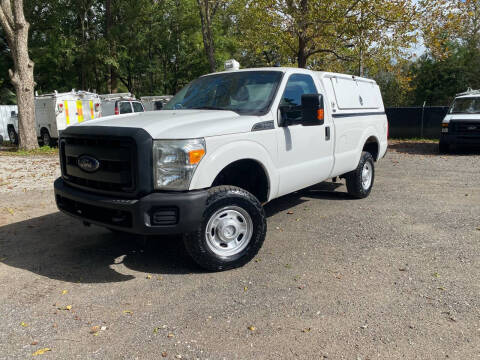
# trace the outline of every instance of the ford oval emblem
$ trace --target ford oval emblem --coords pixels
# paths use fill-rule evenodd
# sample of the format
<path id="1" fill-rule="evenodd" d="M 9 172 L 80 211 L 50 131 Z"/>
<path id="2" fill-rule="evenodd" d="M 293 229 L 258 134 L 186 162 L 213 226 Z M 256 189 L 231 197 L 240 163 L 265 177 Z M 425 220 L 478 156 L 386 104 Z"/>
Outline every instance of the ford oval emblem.
<path id="1" fill-rule="evenodd" d="M 96 159 L 90 156 L 86 155 L 83 155 L 78 158 L 77 163 L 78 167 L 84 171 L 91 173 L 96 171 L 98 170 L 100 166 L 100 162 Z"/>

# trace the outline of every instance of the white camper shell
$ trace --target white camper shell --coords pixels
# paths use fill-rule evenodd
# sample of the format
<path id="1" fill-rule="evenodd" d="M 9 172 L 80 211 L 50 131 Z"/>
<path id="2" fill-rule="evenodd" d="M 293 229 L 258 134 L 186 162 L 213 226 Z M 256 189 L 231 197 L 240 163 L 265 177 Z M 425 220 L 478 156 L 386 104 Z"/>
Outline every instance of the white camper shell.
<path id="1" fill-rule="evenodd" d="M 71 125 L 95 119 L 101 116 L 100 107 L 100 99 L 97 94 L 89 92 L 72 90 L 71 92 L 63 93 L 53 92 L 55 93 L 36 96 L 35 101 L 35 115 L 37 136 L 44 145 L 52 145 L 59 138 L 59 132 Z"/>
<path id="2" fill-rule="evenodd" d="M 130 93 L 116 93 L 114 94 L 105 94 L 99 95 L 101 100 L 101 109 L 103 117 L 107 116 L 133 113 L 144 112 L 145 110 L 143 104 L 138 100 L 136 100 L 135 96 Z"/>
<path id="3" fill-rule="evenodd" d="M 147 96 L 141 97 L 141 100 L 144 106 L 145 110 L 146 111 L 153 111 L 162 110 L 164 105 L 166 105 L 170 100 L 173 96 L 171 95 L 165 95 L 161 96 Z"/>

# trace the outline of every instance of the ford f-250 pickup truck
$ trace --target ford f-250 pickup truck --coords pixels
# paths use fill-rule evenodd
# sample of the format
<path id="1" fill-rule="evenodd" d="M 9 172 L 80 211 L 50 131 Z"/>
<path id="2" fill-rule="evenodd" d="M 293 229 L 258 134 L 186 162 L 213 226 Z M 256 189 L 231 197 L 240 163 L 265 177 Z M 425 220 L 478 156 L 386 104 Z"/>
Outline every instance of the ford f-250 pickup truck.
<path id="1" fill-rule="evenodd" d="M 257 254 L 266 236 L 267 224 L 263 205 L 272 200 L 331 178 L 344 177 L 349 194 L 356 198 L 368 197 L 374 182 L 374 164 L 386 153 L 388 125 L 379 88 L 374 81 L 349 75 L 312 71 L 294 68 L 260 68 L 256 69 L 235 69 L 203 76 L 193 81 L 184 88 L 159 112 L 148 112 L 108 117 L 72 126 L 62 132 L 59 143 L 62 176 L 54 184 L 57 205 L 60 210 L 89 224 L 95 224 L 117 231 L 145 235 L 182 234 L 187 251 L 202 268 L 215 271 L 230 269 L 244 265 Z"/>

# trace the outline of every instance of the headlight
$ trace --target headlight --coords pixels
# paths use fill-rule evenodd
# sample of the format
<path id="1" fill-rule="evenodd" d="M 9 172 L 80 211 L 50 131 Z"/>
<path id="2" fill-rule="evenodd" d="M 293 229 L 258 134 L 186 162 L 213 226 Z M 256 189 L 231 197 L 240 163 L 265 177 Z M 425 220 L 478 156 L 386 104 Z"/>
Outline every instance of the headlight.
<path id="1" fill-rule="evenodd" d="M 196 169 L 201 160 L 204 156 L 206 152 L 206 148 L 204 139 L 191 139 L 187 140 L 154 140 L 153 145 L 153 154 L 154 188 L 160 190 L 188 190 L 191 180 Z"/>

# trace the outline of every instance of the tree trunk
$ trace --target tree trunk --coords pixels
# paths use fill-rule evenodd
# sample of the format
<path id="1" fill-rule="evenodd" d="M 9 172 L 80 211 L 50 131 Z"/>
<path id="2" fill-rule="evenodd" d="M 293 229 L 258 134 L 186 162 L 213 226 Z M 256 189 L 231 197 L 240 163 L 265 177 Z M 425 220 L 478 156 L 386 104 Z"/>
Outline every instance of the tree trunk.
<path id="1" fill-rule="evenodd" d="M 209 0 L 197 0 L 200 15 L 204 47 L 209 64 L 209 68 L 211 72 L 215 72 L 216 68 L 214 43 L 212 30 L 211 17 L 211 10 L 209 7 Z"/>
<path id="2" fill-rule="evenodd" d="M 0 22 L 4 30 L 13 59 L 14 69 L 9 71 L 10 78 L 16 92 L 18 109 L 18 119 L 19 147 L 26 150 L 38 148 L 38 144 L 35 125 L 34 85 L 35 86 L 33 71 L 34 64 L 29 57 L 28 50 L 28 39 L 29 23 L 26 21 L 23 10 L 23 0 L 1 0 L 0 7 Z"/>
<path id="3" fill-rule="evenodd" d="M 303 37 L 301 36 L 299 36 L 298 41 L 299 46 L 297 55 L 297 59 L 298 67 L 301 68 L 306 68 L 307 59 L 306 48 L 306 43 Z"/>
<path id="4" fill-rule="evenodd" d="M 109 50 L 111 58 L 115 57 L 116 52 L 116 48 L 114 40 L 111 34 L 111 31 L 113 22 L 113 18 L 111 6 L 111 0 L 106 0 L 105 5 L 105 15 L 106 19 L 105 30 L 105 36 L 109 44 Z M 107 87 L 109 93 L 116 93 L 118 89 L 117 90 L 118 84 L 116 70 L 114 66 L 108 64 L 108 72 Z"/>

